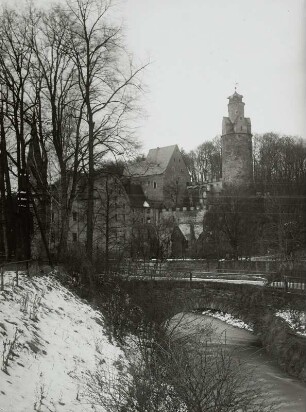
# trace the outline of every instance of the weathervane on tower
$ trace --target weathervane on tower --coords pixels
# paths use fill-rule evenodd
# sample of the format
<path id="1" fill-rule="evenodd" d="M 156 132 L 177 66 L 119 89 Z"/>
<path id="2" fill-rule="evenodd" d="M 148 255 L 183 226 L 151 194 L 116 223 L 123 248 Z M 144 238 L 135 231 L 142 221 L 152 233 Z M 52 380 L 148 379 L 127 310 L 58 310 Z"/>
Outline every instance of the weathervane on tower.
<path id="1" fill-rule="evenodd" d="M 235 93 L 237 90 L 237 88 L 239 84 L 238 82 L 233 83 L 235 84 Z"/>

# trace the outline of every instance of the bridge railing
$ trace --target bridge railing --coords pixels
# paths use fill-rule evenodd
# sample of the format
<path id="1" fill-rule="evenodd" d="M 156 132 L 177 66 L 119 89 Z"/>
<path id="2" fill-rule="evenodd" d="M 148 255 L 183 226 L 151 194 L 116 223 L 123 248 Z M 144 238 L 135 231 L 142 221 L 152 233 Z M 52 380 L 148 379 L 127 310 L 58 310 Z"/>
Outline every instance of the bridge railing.
<path id="1" fill-rule="evenodd" d="M 306 285 L 305 278 L 301 277 L 292 277 L 290 276 L 286 277 L 286 276 L 281 279 L 274 280 L 267 284 L 269 285 L 267 286 L 278 289 L 283 289 L 283 290 L 288 292 L 295 291 L 300 291 L 302 292 L 306 290 Z"/>
<path id="2" fill-rule="evenodd" d="M 286 276 L 281 275 L 277 272 L 265 272 L 238 270 L 231 270 L 217 269 L 210 271 L 188 270 L 178 267 L 170 269 L 164 266 L 140 265 L 139 263 L 135 265 L 122 266 L 121 271 L 126 277 L 134 277 L 158 280 L 159 279 L 166 279 L 192 281 L 196 280 L 211 281 L 215 280 L 219 282 L 222 281 L 226 282 L 235 281 L 258 282 L 259 285 L 264 285 L 271 288 L 280 289 L 287 292 L 303 292 L 306 288 L 306 280 L 305 276 L 294 276 L 290 275 Z"/>
<path id="3" fill-rule="evenodd" d="M 156 279 L 160 278 L 177 279 L 186 279 L 191 280 L 196 278 L 199 279 L 211 279 L 215 278 L 219 279 L 232 277 L 234 279 L 247 279 L 257 277 L 262 274 L 256 274 L 254 273 L 250 274 L 246 272 L 235 273 L 231 271 L 232 272 L 204 271 L 196 271 L 184 268 L 178 268 L 172 269 L 160 267 L 155 268 L 153 267 L 149 267 L 144 268 L 140 267 L 123 266 L 121 268 L 121 272 L 124 276 L 128 277 L 132 276 Z M 264 280 L 266 279 L 262 278 Z"/>

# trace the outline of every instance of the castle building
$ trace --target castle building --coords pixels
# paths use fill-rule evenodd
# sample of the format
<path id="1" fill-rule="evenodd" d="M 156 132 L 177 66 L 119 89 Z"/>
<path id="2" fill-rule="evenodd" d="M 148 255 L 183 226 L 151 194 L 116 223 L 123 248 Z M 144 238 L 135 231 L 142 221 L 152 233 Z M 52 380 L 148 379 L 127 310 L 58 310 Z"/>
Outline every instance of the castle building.
<path id="1" fill-rule="evenodd" d="M 165 147 L 150 149 L 147 158 L 141 162 L 129 166 L 125 171 L 125 175 L 129 177 L 133 183 L 140 184 L 146 197 L 151 205 L 155 207 L 174 207 L 183 206 L 184 202 L 187 198 L 187 187 L 190 183 L 190 176 L 182 155 L 177 145 L 173 145 Z"/>
<path id="2" fill-rule="evenodd" d="M 244 116 L 244 108 L 245 104 L 242 100 L 243 96 L 239 94 L 235 91 L 234 94 L 229 97 L 228 110 L 228 117 L 223 117 L 222 128 L 221 146 L 222 148 L 222 179 L 223 185 L 230 184 L 238 186 L 244 185 L 249 186 L 253 181 L 252 139 L 251 128 L 251 123 L 250 119 Z"/>
<path id="3" fill-rule="evenodd" d="M 199 245 L 203 231 L 203 220 L 210 203 L 208 199 L 219 196 L 228 184 L 242 187 L 251 186 L 253 178 L 251 119 L 244 117 L 244 107 L 243 96 L 236 92 L 228 98 L 228 117 L 223 117 L 221 142 L 222 158 L 222 178 L 194 185 L 190 183 L 191 179 L 184 159 L 177 145 L 155 148 L 150 150 L 146 159 L 126 166 L 122 176 L 117 176 L 102 170 L 96 175 L 94 194 L 94 248 L 98 256 L 103 254 L 111 256 L 122 252 L 125 256 L 152 257 L 157 243 L 164 243 L 167 256 L 181 257 L 192 256 Z M 79 184 L 78 195 L 74 202 L 69 227 L 69 242 L 85 244 L 86 238 L 86 180 L 83 187 Z M 54 246 L 58 243 L 54 240 Z"/>

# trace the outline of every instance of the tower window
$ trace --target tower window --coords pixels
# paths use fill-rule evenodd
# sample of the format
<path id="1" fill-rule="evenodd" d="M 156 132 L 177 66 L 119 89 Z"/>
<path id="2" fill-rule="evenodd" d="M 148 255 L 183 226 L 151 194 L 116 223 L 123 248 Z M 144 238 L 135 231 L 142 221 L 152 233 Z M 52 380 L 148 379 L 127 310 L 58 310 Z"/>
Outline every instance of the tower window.
<path id="1" fill-rule="evenodd" d="M 72 234 L 72 238 L 73 242 L 77 242 L 77 233 L 73 232 Z"/>
<path id="2" fill-rule="evenodd" d="M 157 185 L 157 184 L 154 180 L 153 184 L 153 188 L 156 189 Z"/>
<path id="3" fill-rule="evenodd" d="M 73 217 L 73 221 L 77 221 L 77 212 L 73 212 L 72 217 Z"/>

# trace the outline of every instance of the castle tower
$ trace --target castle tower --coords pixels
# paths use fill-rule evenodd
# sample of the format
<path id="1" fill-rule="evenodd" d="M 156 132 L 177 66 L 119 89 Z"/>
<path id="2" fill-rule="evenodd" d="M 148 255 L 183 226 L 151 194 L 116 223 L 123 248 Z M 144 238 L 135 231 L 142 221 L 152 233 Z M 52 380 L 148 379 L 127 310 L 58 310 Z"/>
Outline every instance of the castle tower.
<path id="1" fill-rule="evenodd" d="M 251 127 L 251 123 L 250 119 L 244 117 L 244 108 L 245 104 L 242 100 L 243 96 L 238 94 L 235 89 L 234 94 L 229 97 L 228 110 L 228 117 L 223 117 L 222 128 L 222 136 L 221 140 L 222 148 L 222 179 L 224 184 L 245 185 L 250 185 L 253 181 L 252 141 Z"/>

